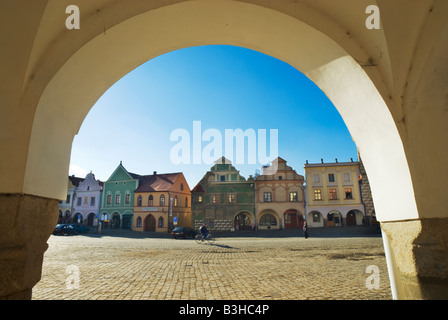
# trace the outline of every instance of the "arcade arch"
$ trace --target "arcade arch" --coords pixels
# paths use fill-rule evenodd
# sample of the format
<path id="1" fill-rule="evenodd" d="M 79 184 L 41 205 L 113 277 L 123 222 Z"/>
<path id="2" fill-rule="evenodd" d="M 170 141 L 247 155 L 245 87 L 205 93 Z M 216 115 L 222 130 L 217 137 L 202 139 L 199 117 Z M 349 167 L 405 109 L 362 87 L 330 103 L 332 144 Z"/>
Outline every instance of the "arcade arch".
<path id="1" fill-rule="evenodd" d="M 351 210 L 347 212 L 346 217 L 346 225 L 349 226 L 353 226 L 360 225 L 364 224 L 364 214 L 359 210 Z"/>
<path id="2" fill-rule="evenodd" d="M 330 210 L 332 211 L 328 212 L 326 219 L 326 226 L 329 227 L 341 227 L 343 224 L 343 219 L 342 215 L 339 211 L 335 210 Z"/>
<path id="3" fill-rule="evenodd" d="M 312 212 L 308 212 L 306 219 L 307 225 L 310 227 L 324 227 L 324 217 L 321 212 L 317 211 L 310 211 Z"/>
<path id="4" fill-rule="evenodd" d="M 268 54 L 286 62 L 303 72 L 323 90 L 339 111 L 359 149 L 368 174 L 376 208 L 377 219 L 383 223 L 383 235 L 394 297 L 446 297 L 446 285 L 430 279 L 445 279 L 448 274 L 427 263 L 433 255 L 446 256 L 446 245 L 441 245 L 437 252 L 428 249 L 434 242 L 446 244 L 448 240 L 444 235 L 448 227 L 444 189 L 421 169 L 430 161 L 441 176 L 438 180 L 445 181 L 448 175 L 444 169 L 448 156 L 448 150 L 438 148 L 448 142 L 445 126 L 447 118 L 446 113 L 448 39 L 447 2 L 426 0 L 409 6 L 403 15 L 399 4 L 381 4 L 383 29 L 376 31 L 362 29 L 365 13 L 363 1 L 346 1 L 334 6 L 323 0 L 286 2 L 282 1 L 189 1 L 173 0 L 168 6 L 156 1 L 135 3 L 132 7 L 126 2 L 104 3 L 105 11 L 88 2 L 80 2 L 86 17 L 76 34 L 66 30 L 63 14 L 67 1 L 34 2 L 25 8 L 14 2 L 2 3 L 2 36 L 15 45 L 0 53 L 6 76 L 1 78 L 2 96 L 2 137 L 2 152 L 9 155 L 0 168 L 1 207 L 6 216 L 15 216 L 10 221 L 32 216 L 36 219 L 22 219 L 39 230 L 28 235 L 26 246 L 8 232 L 4 243 L 18 243 L 16 250 L 24 250 L 25 261 L 17 264 L 27 266 L 23 270 L 2 264 L 0 282 L 5 284 L 0 292 L 0 297 L 30 297 L 32 287 L 40 277 L 41 263 L 47 240 L 57 220 L 57 199 L 64 199 L 71 144 L 86 115 L 97 99 L 118 79 L 147 60 L 169 51 L 195 45 L 226 44 L 242 46 Z M 16 206 L 14 213 L 7 210 L 17 202 L 34 204 L 35 215 L 30 213 L 27 206 Z M 416 22 L 411 28 L 403 27 L 406 21 Z M 435 149 L 439 151 L 437 159 L 431 158 Z M 20 20 L 9 12 L 22 14 Z M 25 270 L 34 270 L 24 278 Z M 406 234 L 400 233 L 401 228 L 408 230 Z M 14 227 L 5 223 L 4 228 Z"/>
<path id="5" fill-rule="evenodd" d="M 95 218 L 96 214 L 97 213 L 91 212 L 87 215 L 87 220 L 86 225 L 90 227 L 94 226 L 95 222 Z"/>
<path id="6" fill-rule="evenodd" d="M 253 230 L 254 224 L 254 218 L 253 214 L 247 211 L 241 211 L 235 215 L 234 222 L 234 226 L 235 230 Z"/>
<path id="7" fill-rule="evenodd" d="M 258 229 L 260 230 L 273 229 L 280 229 L 280 218 L 278 214 L 273 210 L 268 209 L 264 210 L 258 214 Z"/>

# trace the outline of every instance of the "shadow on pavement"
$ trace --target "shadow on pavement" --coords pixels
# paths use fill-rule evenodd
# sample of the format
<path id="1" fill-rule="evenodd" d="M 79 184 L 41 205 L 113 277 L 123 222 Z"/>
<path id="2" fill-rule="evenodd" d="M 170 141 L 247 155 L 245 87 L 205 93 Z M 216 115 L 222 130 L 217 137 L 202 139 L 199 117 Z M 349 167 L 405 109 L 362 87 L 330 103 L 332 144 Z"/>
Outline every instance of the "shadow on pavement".
<path id="1" fill-rule="evenodd" d="M 375 226 L 355 226 L 351 227 L 313 228 L 308 228 L 309 238 L 334 238 L 357 237 L 381 237 L 381 232 L 379 228 Z M 248 231 L 236 231 L 232 232 L 228 231 L 212 231 L 213 235 L 217 238 L 289 238 L 293 237 L 298 238 L 303 238 L 303 231 L 299 229 L 293 230 L 270 230 Z M 96 229 L 92 229 L 88 232 L 77 236 L 83 236 L 95 238 L 108 237 L 121 237 L 139 239 L 161 238 L 172 239 L 171 235 L 167 233 L 155 232 L 141 232 L 124 229 L 103 229 L 100 234 Z M 179 241 L 192 240 L 194 239 L 178 239 Z"/>

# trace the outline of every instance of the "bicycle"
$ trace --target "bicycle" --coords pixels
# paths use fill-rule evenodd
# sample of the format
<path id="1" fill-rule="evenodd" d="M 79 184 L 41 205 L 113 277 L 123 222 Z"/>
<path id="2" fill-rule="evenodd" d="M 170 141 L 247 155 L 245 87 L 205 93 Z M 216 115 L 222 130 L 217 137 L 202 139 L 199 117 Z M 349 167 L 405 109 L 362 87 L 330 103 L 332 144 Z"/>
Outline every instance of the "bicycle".
<path id="1" fill-rule="evenodd" d="M 205 242 L 203 241 L 207 241 L 209 244 L 213 244 L 215 241 L 215 239 L 210 233 L 204 238 L 202 234 L 199 234 L 195 236 L 195 241 L 199 244 Z"/>

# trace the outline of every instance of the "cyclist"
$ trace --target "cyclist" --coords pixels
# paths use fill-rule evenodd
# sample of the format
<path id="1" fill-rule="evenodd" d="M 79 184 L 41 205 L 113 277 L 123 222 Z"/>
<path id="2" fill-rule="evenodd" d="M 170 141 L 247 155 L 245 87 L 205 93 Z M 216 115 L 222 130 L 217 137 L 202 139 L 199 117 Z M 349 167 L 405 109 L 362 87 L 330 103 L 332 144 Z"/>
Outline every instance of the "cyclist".
<path id="1" fill-rule="evenodd" d="M 200 231 L 202 235 L 202 240 L 206 239 L 206 237 L 207 237 L 209 233 L 207 229 L 207 226 L 204 222 L 204 224 L 200 229 Z"/>

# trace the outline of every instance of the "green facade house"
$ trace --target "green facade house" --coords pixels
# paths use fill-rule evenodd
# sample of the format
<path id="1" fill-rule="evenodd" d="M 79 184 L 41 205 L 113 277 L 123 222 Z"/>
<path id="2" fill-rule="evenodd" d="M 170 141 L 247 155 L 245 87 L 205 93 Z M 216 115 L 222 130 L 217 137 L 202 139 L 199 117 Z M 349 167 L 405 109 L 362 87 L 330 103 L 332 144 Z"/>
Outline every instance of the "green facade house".
<path id="1" fill-rule="evenodd" d="M 246 180 L 232 164 L 228 159 L 222 157 L 216 161 L 212 167 L 192 190 L 192 224 L 197 229 L 205 222 L 210 230 L 224 231 L 249 230 L 253 230 L 256 222 L 255 209 L 254 178 L 250 177 Z"/>
<path id="2" fill-rule="evenodd" d="M 138 187 L 144 176 L 129 172 L 125 169 L 121 162 L 109 178 L 104 184 L 101 200 L 99 220 L 100 220 L 102 228 L 113 228 L 132 229 L 134 201 L 134 192 Z"/>

